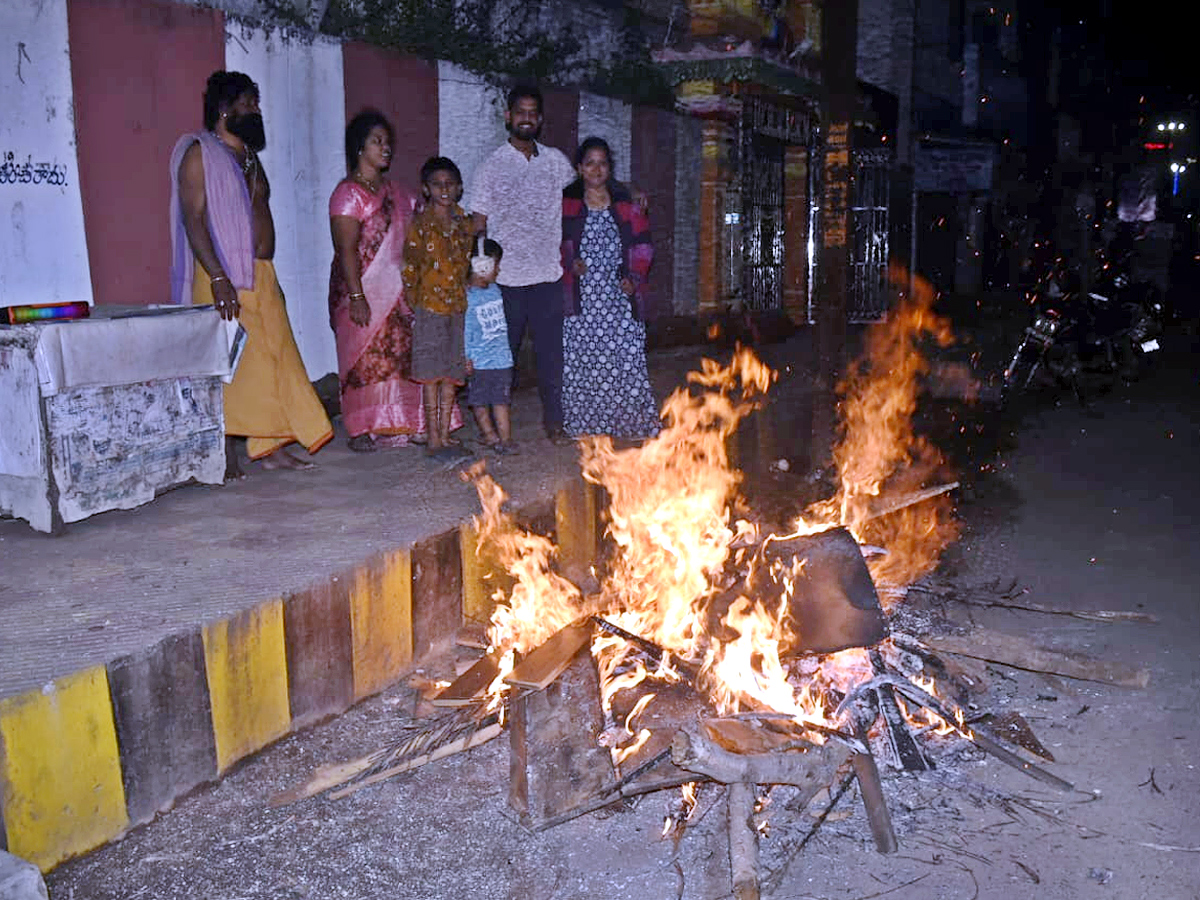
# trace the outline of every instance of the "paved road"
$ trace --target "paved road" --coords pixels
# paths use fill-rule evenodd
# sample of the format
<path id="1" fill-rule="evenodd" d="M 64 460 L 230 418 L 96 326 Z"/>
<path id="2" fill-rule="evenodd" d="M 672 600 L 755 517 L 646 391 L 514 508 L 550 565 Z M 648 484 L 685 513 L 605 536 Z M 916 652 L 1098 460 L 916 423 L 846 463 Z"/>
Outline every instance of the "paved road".
<path id="1" fill-rule="evenodd" d="M 875 854 L 859 803 L 849 794 L 801 853 L 794 849 L 813 819 L 775 794 L 761 856 L 772 898 L 837 900 L 885 896 L 930 900 L 937 898 L 1086 898 L 1187 900 L 1200 896 L 1200 585 L 1194 507 L 1200 494 L 1200 401 L 1193 338 L 1174 335 L 1158 370 L 1143 382 L 1098 398 L 1088 411 L 1043 401 L 1010 428 L 995 429 L 994 408 L 978 406 L 961 422 L 974 435 L 961 511 L 968 527 L 932 585 L 939 600 L 920 611 L 924 618 L 982 625 L 1153 670 L 1148 689 L 1133 690 L 990 667 L 980 707 L 1021 711 L 1057 759 L 1047 767 L 1077 785 L 1076 793 L 1062 794 L 952 742 L 935 746 L 939 769 L 921 777 L 886 774 L 885 785 L 902 850 L 892 857 Z M 60 867 L 47 878 L 53 900 L 153 897 L 222 898 L 572 898 L 708 900 L 728 895 L 729 878 L 723 807 L 715 790 L 702 791 L 698 815 L 680 839 L 661 838 L 660 825 L 675 803 L 670 792 L 647 796 L 631 811 L 582 818 L 535 836 L 523 832 L 506 814 L 507 746 L 502 740 L 339 801 L 320 799 L 278 809 L 265 805 L 271 794 L 302 781 L 317 764 L 349 758 L 385 743 L 412 712 L 413 692 L 400 687 L 323 726 L 291 737 L 116 844 Z M 1099 623 L 1042 614 L 970 609 L 950 598 L 1014 579 L 1030 590 L 1025 599 L 1058 608 L 1134 610 L 1154 615 L 1157 623 Z"/>

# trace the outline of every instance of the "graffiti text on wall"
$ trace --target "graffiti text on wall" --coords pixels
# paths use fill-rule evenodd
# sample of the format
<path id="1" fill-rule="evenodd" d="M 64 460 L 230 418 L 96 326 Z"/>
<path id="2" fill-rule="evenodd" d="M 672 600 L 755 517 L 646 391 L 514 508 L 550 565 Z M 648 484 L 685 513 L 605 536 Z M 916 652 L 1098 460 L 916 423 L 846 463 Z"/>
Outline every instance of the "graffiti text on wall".
<path id="1" fill-rule="evenodd" d="M 67 168 L 56 162 L 33 162 L 31 156 L 27 156 L 24 162 L 17 161 L 13 152 L 4 152 L 0 164 L 0 185 L 15 184 L 23 184 L 57 186 L 65 186 L 67 182 Z"/>

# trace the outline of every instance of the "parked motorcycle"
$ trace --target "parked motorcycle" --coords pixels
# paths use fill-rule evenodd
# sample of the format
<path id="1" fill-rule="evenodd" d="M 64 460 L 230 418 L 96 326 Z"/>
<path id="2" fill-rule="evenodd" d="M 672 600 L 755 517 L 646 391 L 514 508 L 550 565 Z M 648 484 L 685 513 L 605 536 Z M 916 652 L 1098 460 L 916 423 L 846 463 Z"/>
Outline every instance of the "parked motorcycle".
<path id="1" fill-rule="evenodd" d="M 1061 273 L 1057 271 L 1038 285 L 1031 300 L 1032 318 L 1004 373 L 1001 401 L 1048 382 L 1060 389 L 1069 389 L 1081 404 L 1086 401 L 1085 385 L 1095 374 L 1110 382 L 1119 378 L 1130 382 L 1141 374 L 1146 357 L 1158 351 L 1165 313 L 1160 293 L 1152 284 L 1131 283 L 1126 269 L 1110 262 L 1103 268 L 1094 290 L 1084 291 L 1071 284 L 1064 285 Z"/>

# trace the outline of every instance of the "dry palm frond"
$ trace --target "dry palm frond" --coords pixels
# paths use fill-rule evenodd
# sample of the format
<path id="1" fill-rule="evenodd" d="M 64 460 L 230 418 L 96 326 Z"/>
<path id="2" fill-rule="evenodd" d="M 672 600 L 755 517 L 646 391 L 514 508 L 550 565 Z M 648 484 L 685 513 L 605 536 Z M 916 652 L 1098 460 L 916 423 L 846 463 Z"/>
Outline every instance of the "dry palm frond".
<path id="1" fill-rule="evenodd" d="M 426 763 L 479 745 L 496 736 L 502 729 L 502 714 L 496 711 L 488 712 L 482 701 L 466 706 L 450 709 L 433 719 L 407 725 L 402 728 L 400 738 L 393 743 L 356 760 L 319 767 L 309 781 L 272 798 L 271 806 L 284 805 L 337 788 L 330 796 L 336 800 L 366 786 L 416 768 Z"/>

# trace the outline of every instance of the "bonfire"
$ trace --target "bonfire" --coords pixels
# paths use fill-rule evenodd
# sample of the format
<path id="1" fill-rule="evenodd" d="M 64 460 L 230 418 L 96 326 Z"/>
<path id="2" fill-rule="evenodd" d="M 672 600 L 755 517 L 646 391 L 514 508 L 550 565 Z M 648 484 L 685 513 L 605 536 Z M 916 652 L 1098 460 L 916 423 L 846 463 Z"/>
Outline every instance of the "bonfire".
<path id="1" fill-rule="evenodd" d="M 735 894 L 756 897 L 754 785 L 796 785 L 810 798 L 826 786 L 838 796 L 856 779 L 879 851 L 897 849 L 875 762 L 881 740 L 897 766 L 918 771 L 929 765 L 913 734 L 936 732 L 964 740 L 1056 788 L 1072 786 L 1019 755 L 973 724 L 922 667 L 944 672 L 930 646 L 888 627 L 912 585 L 935 570 L 942 552 L 958 535 L 945 459 L 912 428 L 921 384 L 928 369 L 921 346 L 951 343 L 950 325 L 933 311 L 933 289 L 921 282 L 868 336 L 864 353 L 839 386 L 840 435 L 832 452 L 836 489 L 781 526 L 757 517 L 740 495 L 743 475 L 730 463 L 729 443 L 741 420 L 762 406 L 777 375 L 748 349 L 739 347 L 726 364 L 707 359 L 663 404 L 661 435 L 638 446 L 619 448 L 606 436 L 580 440 L 582 475 L 606 501 L 606 557 L 587 577 L 561 571 L 554 542 L 520 525 L 506 509 L 507 494 L 482 466 L 470 473 L 483 509 L 476 521 L 481 555 L 501 569 L 481 659 L 433 698 L 435 706 L 452 708 L 451 716 L 359 761 L 327 768 L 289 799 L 333 789 L 337 797 L 509 731 L 512 743 L 510 804 L 527 827 L 540 830 L 647 791 L 682 787 L 682 814 L 663 827 L 682 827 L 700 781 L 727 785 Z"/>

